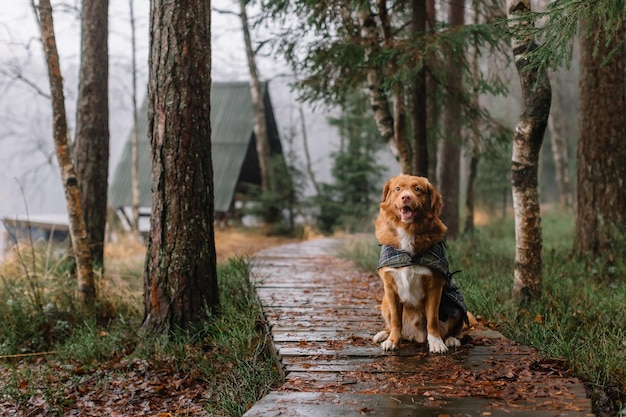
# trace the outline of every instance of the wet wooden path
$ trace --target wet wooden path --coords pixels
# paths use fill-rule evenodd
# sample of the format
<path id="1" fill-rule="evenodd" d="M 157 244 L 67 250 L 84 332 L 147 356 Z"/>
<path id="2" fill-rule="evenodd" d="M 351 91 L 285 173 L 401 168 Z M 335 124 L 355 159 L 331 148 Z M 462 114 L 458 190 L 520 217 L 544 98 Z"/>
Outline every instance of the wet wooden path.
<path id="1" fill-rule="evenodd" d="M 269 416 L 414 416 L 593 416 L 591 404 L 580 381 L 567 375 L 557 361 L 546 360 L 527 347 L 519 346 L 494 331 L 480 327 L 469 331 L 461 347 L 444 355 L 429 355 L 426 347 L 405 343 L 398 352 L 384 354 L 372 338 L 384 325 L 378 309 L 383 290 L 379 279 L 371 274 L 360 272 L 350 262 L 333 256 L 347 244 L 347 238 L 329 238 L 270 248 L 256 254 L 253 275 L 266 320 L 270 325 L 274 348 L 284 376 L 284 384 L 251 407 L 244 417 Z M 461 277 L 458 281 L 462 291 L 463 286 Z"/>

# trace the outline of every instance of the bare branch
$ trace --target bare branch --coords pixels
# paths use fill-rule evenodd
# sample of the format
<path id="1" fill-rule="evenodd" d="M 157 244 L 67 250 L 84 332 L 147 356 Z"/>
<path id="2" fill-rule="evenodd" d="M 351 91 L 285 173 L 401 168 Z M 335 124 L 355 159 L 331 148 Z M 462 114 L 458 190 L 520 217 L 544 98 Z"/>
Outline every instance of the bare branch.
<path id="1" fill-rule="evenodd" d="M 239 18 L 241 18 L 241 15 L 242 14 L 231 11 L 223 9 L 212 7 L 211 10 L 217 13 L 225 15 L 230 15 L 235 16 Z"/>
<path id="2" fill-rule="evenodd" d="M 24 77 L 22 73 L 17 71 L 13 72 L 4 69 L 0 69 L 0 73 L 8 78 L 12 81 L 17 81 L 21 82 L 31 88 L 39 95 L 47 99 L 51 98 L 50 94 L 45 92 L 38 86 L 32 81 L 25 77 Z"/>

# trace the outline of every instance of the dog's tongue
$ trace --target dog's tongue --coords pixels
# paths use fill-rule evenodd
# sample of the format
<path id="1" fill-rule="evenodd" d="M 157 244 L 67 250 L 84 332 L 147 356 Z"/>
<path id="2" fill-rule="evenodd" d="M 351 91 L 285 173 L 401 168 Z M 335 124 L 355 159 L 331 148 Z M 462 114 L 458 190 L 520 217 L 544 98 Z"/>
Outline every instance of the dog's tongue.
<path id="1" fill-rule="evenodd" d="M 406 206 L 405 206 L 400 209 L 400 211 L 401 217 L 403 221 L 408 221 L 412 220 L 413 216 L 413 211 L 410 207 Z"/>

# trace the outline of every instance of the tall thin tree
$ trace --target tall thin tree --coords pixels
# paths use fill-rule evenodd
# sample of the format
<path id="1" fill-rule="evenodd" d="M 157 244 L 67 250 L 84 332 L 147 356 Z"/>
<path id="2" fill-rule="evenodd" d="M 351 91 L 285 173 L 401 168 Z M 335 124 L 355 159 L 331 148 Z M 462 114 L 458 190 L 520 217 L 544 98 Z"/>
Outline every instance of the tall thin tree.
<path id="1" fill-rule="evenodd" d="M 433 183 L 437 183 L 437 144 L 435 140 L 437 136 L 435 133 L 439 131 L 440 119 L 440 110 L 441 106 L 438 98 L 439 86 L 435 80 L 434 74 L 430 71 L 426 71 L 426 90 L 427 100 L 426 119 L 427 147 L 429 155 L 436 156 L 429 158 L 427 174 Z M 437 20 L 437 8 L 435 4 L 435 0 L 426 0 L 426 22 L 427 28 L 430 32 L 435 29 L 435 23 Z"/>
<path id="2" fill-rule="evenodd" d="M 407 135 L 407 121 L 404 85 L 396 82 L 392 85 L 391 90 L 393 113 L 393 131 L 395 144 L 399 153 L 399 161 L 402 173 L 410 174 L 414 173 L 412 156 L 412 152 Z M 392 28 L 390 11 L 386 0 L 376 0 L 376 14 L 380 22 L 384 50 L 392 50 L 395 46 L 394 28 Z M 392 57 L 389 62 L 389 67 L 392 73 L 397 73 L 400 66 L 396 57 Z"/>
<path id="3" fill-rule="evenodd" d="M 264 102 L 264 98 L 256 62 L 255 52 L 253 48 L 247 13 L 246 8 L 247 0 L 240 0 L 240 17 L 243 29 L 245 48 L 247 57 L 250 76 L 250 87 L 254 116 L 254 130 L 256 142 L 256 146 L 261 174 L 261 188 L 265 191 L 272 191 L 276 189 L 274 169 L 272 165 L 271 150 L 266 120 L 266 116 Z"/>
<path id="4" fill-rule="evenodd" d="M 410 115 L 412 124 L 413 174 L 426 177 L 428 176 L 429 155 L 428 150 L 427 109 L 428 98 L 427 93 L 427 74 L 425 63 L 423 62 L 417 64 L 418 69 L 414 78 L 413 87 L 411 93 L 412 103 L 412 107 Z M 421 36 L 426 32 L 428 20 L 426 0 L 412 0 L 412 16 L 411 20 L 412 30 L 415 37 Z"/>
<path id="5" fill-rule="evenodd" d="M 305 158 L 305 165 L 308 176 L 310 180 L 314 187 L 317 196 L 320 196 L 321 192 L 320 186 L 316 178 L 313 170 L 313 166 L 310 153 L 308 136 L 305 116 L 302 105 L 299 105 L 298 108 L 303 144 L 303 151 Z"/>
<path id="6" fill-rule="evenodd" d="M 69 134 L 67 124 L 63 86 L 63 78 L 61 72 L 54 28 L 51 4 L 49 0 L 40 0 L 38 7 L 32 2 L 33 9 L 37 11 L 49 76 L 53 116 L 53 134 L 56 152 L 68 211 L 70 235 L 77 266 L 77 285 L 79 297 L 88 305 L 92 305 L 96 297 L 96 289 L 93 270 L 91 253 L 82 211 L 80 192 L 68 141 Z"/>
<path id="7" fill-rule="evenodd" d="M 107 202 L 109 159 L 109 120 L 108 97 L 108 0 L 83 0 L 81 16 L 81 49 L 80 76 L 77 105 L 76 136 L 74 146 L 77 179 L 81 190 L 81 202 L 94 268 L 104 269 L 104 245 L 107 216 Z"/>
<path id="8" fill-rule="evenodd" d="M 532 9 L 530 0 L 507 0 L 507 10 L 509 25 L 513 31 L 512 46 L 516 67 L 520 78 L 523 103 L 522 112 L 517 121 L 513 141 L 511 176 L 515 222 L 516 247 L 515 258 L 513 295 L 517 298 L 526 299 L 537 297 L 541 291 L 542 257 L 542 235 L 538 188 L 538 176 L 539 154 L 549 115 L 551 103 L 551 91 L 549 79 L 546 71 L 536 66 L 535 58 L 530 54 L 536 47 L 533 30 L 520 30 L 520 27 L 529 27 L 535 23 L 531 13 Z"/>
<path id="9" fill-rule="evenodd" d="M 445 103 L 446 107 L 443 116 L 443 138 L 439 144 L 437 161 L 437 184 L 445 202 L 441 215 L 442 219 L 448 228 L 448 238 L 455 238 L 459 231 L 460 161 L 462 137 L 462 124 L 458 122 L 463 118 L 461 95 L 463 86 L 460 61 L 461 57 L 453 51 L 447 51 L 448 60 L 446 73 L 447 85 Z M 464 10 L 465 0 L 450 0 L 448 14 L 448 23 L 452 26 L 462 26 L 464 22 Z"/>
<path id="10" fill-rule="evenodd" d="M 136 40 L 136 24 L 134 10 L 134 0 L 129 0 L 130 21 L 131 31 L 131 65 L 132 89 L 131 93 L 132 107 L 132 115 L 133 121 L 131 135 L 131 186 L 132 200 L 131 204 L 132 216 L 132 220 L 131 227 L 133 232 L 139 234 L 139 212 L 140 200 L 139 177 L 139 155 L 138 144 L 139 140 L 138 125 L 137 81 L 137 72 L 136 55 L 137 51 Z"/>
<path id="11" fill-rule="evenodd" d="M 552 103 L 550 116 L 548 120 L 548 129 L 550 133 L 550 141 L 555 171 L 555 180 L 557 185 L 558 195 L 558 204 L 560 209 L 571 209 L 573 206 L 573 199 L 570 176 L 569 165 L 567 130 L 566 125 L 568 122 L 565 112 L 564 99 L 564 91 L 566 87 L 566 82 L 556 73 L 551 76 L 552 96 Z"/>
<path id="12" fill-rule="evenodd" d="M 555 177 L 558 193 L 558 204 L 560 209 L 571 209 L 573 206 L 573 198 L 570 175 L 569 166 L 568 143 L 567 126 L 568 121 L 565 113 L 566 105 L 565 93 L 568 89 L 568 81 L 564 80 L 564 71 L 554 71 L 549 75 L 552 92 L 552 101 L 550 115 L 548 122 L 548 128 L 555 171 Z M 538 7 L 542 10 L 546 10 L 552 0 L 539 0 Z"/>
<path id="13" fill-rule="evenodd" d="M 466 212 L 463 233 L 471 233 L 474 231 L 475 201 L 475 181 L 478 174 L 478 166 L 480 159 L 480 143 L 479 124 L 475 121 L 473 121 L 469 135 L 468 152 L 468 157 L 469 163 L 467 175 L 467 179 L 465 201 Z M 478 108 L 478 101 L 479 99 L 477 90 L 475 86 L 477 82 L 478 63 L 477 48 L 473 51 L 472 63 L 474 68 L 473 81 L 474 85 L 473 100 L 474 107 Z"/>
<path id="14" fill-rule="evenodd" d="M 469 162 L 465 198 L 466 213 L 463 233 L 472 233 L 474 229 L 475 201 L 475 182 L 478 172 L 478 167 L 480 155 L 480 127 L 477 120 L 472 120 L 471 129 L 469 133 L 468 148 L 467 154 Z M 478 40 L 476 36 L 471 51 L 472 83 L 472 90 L 471 99 L 473 108 L 479 109 L 479 93 L 478 84 L 480 75 L 479 60 L 479 49 Z M 478 0 L 472 0 L 473 20 L 473 24 L 479 24 L 479 5 Z"/>
<path id="15" fill-rule="evenodd" d="M 384 75 L 379 65 L 376 65 L 375 58 L 380 51 L 377 26 L 375 15 L 370 11 L 369 7 L 358 11 L 358 17 L 360 28 L 360 34 L 364 46 L 365 60 L 368 66 L 366 70 L 366 86 L 373 115 L 376 125 L 383 140 L 388 144 L 393 155 L 400 163 L 402 172 L 411 172 L 411 159 L 405 154 L 408 148 L 408 143 L 398 143 L 399 136 L 395 135 L 394 124 L 394 119 L 388 99 L 383 86 L 384 79 Z"/>
<path id="16" fill-rule="evenodd" d="M 144 273 L 144 297 L 145 313 L 143 325 L 148 331 L 161 332 L 178 328 L 187 329 L 202 321 L 208 310 L 217 306 L 218 302 L 214 224 L 213 172 L 211 154 L 210 94 L 211 84 L 210 0 L 181 0 L 174 4 L 168 0 L 155 0 L 151 2 L 150 31 L 149 122 L 148 130 L 151 140 L 152 178 L 152 203 L 151 226 Z"/>

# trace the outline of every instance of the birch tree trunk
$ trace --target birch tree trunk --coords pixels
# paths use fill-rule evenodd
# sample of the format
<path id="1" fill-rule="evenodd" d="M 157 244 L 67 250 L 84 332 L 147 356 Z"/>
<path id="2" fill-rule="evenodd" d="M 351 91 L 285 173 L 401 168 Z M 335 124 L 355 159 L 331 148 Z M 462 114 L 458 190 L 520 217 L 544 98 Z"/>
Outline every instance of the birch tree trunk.
<path id="1" fill-rule="evenodd" d="M 407 135 L 405 95 L 403 85 L 399 83 L 395 83 L 392 89 L 393 119 L 394 140 L 398 149 L 400 166 L 403 174 L 414 174 L 413 167 L 412 154 Z M 377 0 L 376 2 L 383 35 L 383 44 L 385 49 L 390 50 L 394 48 L 394 35 L 392 31 L 389 13 L 387 7 L 387 2 L 384 0 Z M 395 74 L 398 70 L 398 65 L 394 57 L 390 59 L 390 73 Z"/>
<path id="2" fill-rule="evenodd" d="M 509 27 L 513 30 L 512 43 L 514 57 L 520 80 L 523 101 L 522 112 L 518 119 L 514 132 L 511 173 L 512 189 L 515 218 L 516 251 L 515 255 L 513 295 L 517 298 L 528 299 L 537 297 L 541 291 L 542 257 L 542 235 L 537 176 L 539 161 L 539 154 L 549 115 L 551 102 L 551 91 L 549 79 L 545 72 L 527 67 L 531 62 L 528 53 L 537 47 L 533 37 L 516 35 L 522 29 L 535 24 L 530 14 L 532 10 L 530 0 L 507 0 L 507 9 Z"/>
<path id="3" fill-rule="evenodd" d="M 256 140 L 256 145 L 259 161 L 259 165 L 261 173 L 261 187 L 263 191 L 276 190 L 275 176 L 272 164 L 271 151 L 267 129 L 266 116 L 262 92 L 254 55 L 246 10 L 246 0 L 240 0 L 240 4 L 241 10 L 240 14 L 243 30 L 245 46 L 249 68 L 250 76 L 250 86 L 252 101 L 254 112 L 254 129 Z"/>
<path id="4" fill-rule="evenodd" d="M 51 5 L 49 0 L 41 0 L 38 7 L 40 30 L 48 69 L 53 113 L 53 133 L 56 153 L 59 165 L 68 210 L 70 234 L 77 267 L 77 281 L 78 295 L 86 305 L 92 305 L 96 297 L 96 290 L 92 264 L 92 259 L 82 212 L 80 193 L 68 141 L 69 135 L 68 131 L 63 89 L 63 78 L 61 74 L 54 30 Z"/>
<path id="5" fill-rule="evenodd" d="M 76 136 L 74 146 L 75 166 L 80 192 L 84 220 L 94 269 L 104 270 L 104 245 L 107 217 L 108 173 L 109 169 L 109 111 L 108 86 L 108 0 L 83 0 L 81 18 L 81 50 L 79 87 L 77 103 Z"/>
<path id="6" fill-rule="evenodd" d="M 396 140 L 394 125 L 394 119 L 390 109 L 388 100 L 382 85 L 382 80 L 383 76 L 381 70 L 372 62 L 373 58 L 380 48 L 378 41 L 377 26 L 374 16 L 368 11 L 359 11 L 359 21 L 361 29 L 361 36 L 365 45 L 365 57 L 368 64 L 367 75 L 367 87 L 369 92 L 370 104 L 374 114 L 376 125 L 384 141 L 388 144 L 393 155 L 400 164 L 402 172 L 411 172 L 410 158 L 408 167 L 406 162 L 407 158 L 406 154 L 401 154 L 409 147 L 405 144 L 399 145 Z"/>

